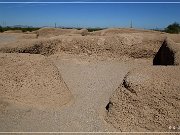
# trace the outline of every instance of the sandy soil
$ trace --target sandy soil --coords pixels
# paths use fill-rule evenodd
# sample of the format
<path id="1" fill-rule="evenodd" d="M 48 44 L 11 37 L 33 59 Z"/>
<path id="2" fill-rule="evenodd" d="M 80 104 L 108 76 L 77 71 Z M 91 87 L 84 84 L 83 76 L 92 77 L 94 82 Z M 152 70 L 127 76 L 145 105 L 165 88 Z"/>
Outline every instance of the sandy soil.
<path id="1" fill-rule="evenodd" d="M 143 64 L 147 64 L 147 61 L 141 60 L 136 61 L 132 60 L 124 59 L 124 61 L 114 60 L 111 59 L 107 60 L 97 60 L 93 58 L 90 59 L 85 56 L 80 57 L 78 56 L 64 54 L 62 55 L 56 55 L 51 57 L 61 73 L 64 80 L 74 96 L 74 101 L 68 105 L 54 110 L 45 110 L 36 108 L 32 108 L 11 103 L 2 101 L 1 104 L 5 107 L 5 112 L 1 112 L 0 119 L 1 122 L 0 127 L 0 131 L 117 131 L 113 127 L 106 123 L 104 119 L 104 114 L 106 111 L 105 107 L 109 101 L 109 98 L 112 93 L 118 86 L 121 82 L 124 76 L 131 68 L 139 66 L 143 63 Z"/>
<path id="2" fill-rule="evenodd" d="M 180 83 L 179 85 L 180 73 L 179 75 L 180 70 L 179 66 L 149 66 L 131 70 L 125 77 L 123 81 L 115 91 L 111 97 L 109 104 L 107 116 L 106 120 L 117 128 L 124 132 L 126 131 L 133 132 L 131 131 L 156 132 L 166 132 L 171 131 L 178 132 L 178 126 L 180 122 L 180 115 L 179 117 L 180 109 L 180 104 L 179 100 L 180 92 L 179 93 Z M 168 128 L 172 125 L 176 126 L 175 130 Z"/>
<path id="3" fill-rule="evenodd" d="M 16 37 L 12 35 L 6 34 L 0 34 L 0 43 L 5 43 L 12 42 L 16 40 Z"/>
<path id="4" fill-rule="evenodd" d="M 71 100 L 73 100 L 73 96 L 72 96 L 70 91 L 64 81 L 60 73 L 54 63 L 43 56 L 38 54 L 16 54 L 0 53 L 0 90 L 1 88 L 0 94 L 0 98 L 4 100 L 10 100 L 10 102 L 14 102 L 15 103 L 17 102 L 22 104 L 26 106 L 26 105 L 40 107 L 38 108 L 45 107 L 61 107 L 61 106 L 66 104 Z"/>
<path id="5" fill-rule="evenodd" d="M 131 29 L 109 29 L 83 35 L 86 30 L 76 31 L 74 36 L 71 32 L 69 36 L 67 30 L 63 36 L 60 29 L 57 31 L 61 33 L 56 33 L 56 30 L 50 30 L 50 36 L 47 32 L 43 36 L 43 31 L 48 29 L 43 29 L 39 31 L 41 36 L 37 38 L 37 32 L 28 34 L 18 33 L 0 33 L 0 53 L 31 53 L 28 55 L 33 55 L 35 54 L 42 55 L 49 61 L 53 62 L 56 68 L 61 75 L 68 88 L 71 92 L 74 98 L 69 103 L 64 106 L 44 108 L 20 103 L 0 98 L 0 131 L 42 131 L 81 132 L 116 131 L 120 131 L 119 127 L 114 128 L 111 124 L 106 122 L 105 118 L 107 114 L 107 105 L 110 99 L 129 71 L 133 71 L 135 69 L 143 69 L 144 67 L 153 65 L 153 58 L 161 46 L 164 39 L 168 34 L 156 32 Z M 175 35 L 169 35 L 175 42 L 179 43 L 179 34 Z M 7 69 L 11 69 L 13 72 L 13 67 L 7 66 Z M 42 68 L 41 67 L 42 72 L 47 71 Z M 29 72 L 28 68 L 23 71 Z M 55 86 L 51 85 L 55 88 L 59 86 Z M 34 64 L 39 66 L 38 63 Z M 50 98 L 54 101 L 53 97 Z M 51 37 L 55 35 L 57 37 Z M 9 75 L 13 75 L 10 72 Z"/>

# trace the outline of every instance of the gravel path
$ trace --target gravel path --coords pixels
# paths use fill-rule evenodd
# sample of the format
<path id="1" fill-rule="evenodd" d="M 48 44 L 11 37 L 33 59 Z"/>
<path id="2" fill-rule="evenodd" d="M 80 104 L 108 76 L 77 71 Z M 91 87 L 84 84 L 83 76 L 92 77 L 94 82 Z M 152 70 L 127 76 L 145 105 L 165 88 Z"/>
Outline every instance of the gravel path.
<path id="1" fill-rule="evenodd" d="M 112 93 L 119 85 L 121 83 L 124 76 L 129 70 L 131 68 L 135 67 L 141 63 L 135 65 L 132 61 L 130 65 L 129 62 L 121 62 L 113 60 L 99 61 L 92 61 L 80 59 L 75 57 L 66 55 L 62 57 L 54 59 L 55 64 L 56 64 L 60 71 L 64 80 L 74 96 L 74 98 L 71 103 L 56 110 L 52 110 L 48 109 L 46 110 L 22 106 L 18 106 L 8 103 L 7 108 L 7 112 L 1 112 L 0 117 L 0 131 L 48 131 L 75 132 L 82 131 L 87 132 L 112 131 L 116 131 L 113 127 L 105 122 L 103 116 L 106 112 L 105 108 L 108 102 L 109 102 L 109 98 Z"/>

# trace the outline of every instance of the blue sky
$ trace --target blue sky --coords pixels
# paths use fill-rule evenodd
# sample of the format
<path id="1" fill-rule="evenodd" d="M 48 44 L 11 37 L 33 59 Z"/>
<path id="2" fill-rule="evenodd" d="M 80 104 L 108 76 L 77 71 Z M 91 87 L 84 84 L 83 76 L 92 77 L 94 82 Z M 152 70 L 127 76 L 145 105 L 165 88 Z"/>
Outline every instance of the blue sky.
<path id="1" fill-rule="evenodd" d="M 55 21 L 57 24 L 57 26 L 76 27 L 129 27 L 132 19 L 133 27 L 138 28 L 144 28 L 148 29 L 157 28 L 163 28 L 172 23 L 176 21 L 180 23 L 180 4 L 72 4 L 14 4 L 4 4 L 0 3 L 0 25 L 3 25 L 5 21 L 7 25 L 11 26 L 14 25 L 18 25 L 41 26 L 54 26 Z M 13 0 L 4 0 L 6 2 L 9 1 L 15 1 Z M 51 1 L 49 0 L 38 0 L 40 1 Z M 56 1 L 64 1 L 62 0 L 53 0 Z M 106 0 L 97 0 L 100 1 L 108 1 Z M 140 1 L 148 1 L 146 0 L 137 0 Z M 158 0 L 161 1 L 169 1 L 167 0 Z M 20 2 L 24 0 L 16 0 Z M 84 0 L 77 0 L 80 1 L 86 1 Z M 88 1 L 94 1 L 92 0 L 85 0 Z M 176 1 L 180 1 L 180 0 L 173 0 Z M 3 0 L 0 1 L 1 3 Z M 113 1 L 119 1 L 115 0 Z M 71 1 L 73 0 L 68 0 Z"/>

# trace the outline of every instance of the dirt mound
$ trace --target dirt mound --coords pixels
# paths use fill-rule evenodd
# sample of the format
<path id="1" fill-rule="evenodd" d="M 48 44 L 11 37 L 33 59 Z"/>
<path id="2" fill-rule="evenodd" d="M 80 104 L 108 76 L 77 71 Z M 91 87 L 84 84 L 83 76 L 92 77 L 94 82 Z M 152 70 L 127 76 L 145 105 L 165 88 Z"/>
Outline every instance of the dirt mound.
<path id="1" fill-rule="evenodd" d="M 55 53 L 56 51 L 57 53 L 58 48 L 58 44 L 62 43 L 61 42 L 61 41 L 54 39 L 30 39 L 28 40 L 24 40 L 18 41 L 14 43 L 5 44 L 1 45 L 0 52 L 7 53 L 25 53 L 36 54 L 40 54 L 48 56 Z"/>
<path id="2" fill-rule="evenodd" d="M 164 38 L 159 35 L 146 34 L 120 34 L 122 35 L 104 36 L 87 36 L 83 37 L 79 36 L 67 37 L 61 37 L 62 42 L 59 47 L 59 51 L 64 51 L 69 52 L 75 54 L 85 53 L 89 55 L 106 55 L 116 57 L 122 56 L 124 55 L 136 58 L 143 58 L 141 57 L 149 58 L 153 58 L 158 49 L 161 45 Z"/>
<path id="3" fill-rule="evenodd" d="M 28 34 L 24 34 L 18 37 L 18 39 L 21 39 L 19 40 L 24 39 L 36 39 L 37 38 L 37 34 L 34 34 L 30 33 Z"/>
<path id="4" fill-rule="evenodd" d="M 109 29 L 105 29 L 93 32 L 89 33 L 92 35 L 105 36 L 107 36 L 119 34 L 126 33 L 126 34 L 135 33 L 160 33 L 160 32 L 149 30 L 138 29 L 128 28 L 107 28 Z"/>
<path id="5" fill-rule="evenodd" d="M 169 39 L 166 39 L 163 43 L 159 50 L 155 56 L 153 60 L 153 65 L 179 65 L 180 63 L 180 45 L 176 44 L 176 43 Z"/>
<path id="6" fill-rule="evenodd" d="M 51 37 L 61 35 L 67 34 L 71 32 L 72 30 L 71 29 L 67 29 L 53 28 L 42 28 L 34 32 L 37 33 L 39 37 Z"/>
<path id="7" fill-rule="evenodd" d="M 4 31 L 4 33 L 23 33 L 22 30 L 6 30 L 8 31 Z"/>
<path id="8" fill-rule="evenodd" d="M 71 100 L 72 96 L 69 90 L 63 80 L 57 68 L 54 64 L 54 63 L 49 60 L 43 56 L 39 55 L 19 54 L 11 54 L 1 53 L 0 56 L 0 98 L 3 99 L 10 100 L 10 101 L 28 105 L 32 106 L 45 107 L 59 107 L 67 103 Z"/>
<path id="9" fill-rule="evenodd" d="M 114 93 L 110 99 L 110 103 L 106 106 L 107 112 L 106 121 L 122 131 L 149 131 L 153 132 L 156 131 L 160 132 L 173 131 L 178 131 L 178 127 L 180 122 L 180 103 L 179 105 L 180 97 L 180 85 L 179 81 L 180 77 L 180 66 L 159 67 L 155 66 L 151 67 L 142 69 L 134 70 L 126 75 L 122 83 Z M 176 126 L 176 130 L 169 130 L 169 126 Z"/>
<path id="10" fill-rule="evenodd" d="M 75 29 L 68 29 L 54 28 L 42 28 L 34 32 L 39 36 L 37 37 L 52 37 L 62 35 L 67 35 L 76 34 L 83 35 L 83 36 L 88 34 L 88 30 L 84 29 L 79 30 Z"/>
<path id="11" fill-rule="evenodd" d="M 166 36 L 171 39 L 176 43 L 180 43 L 180 34 L 170 34 L 166 33 Z"/>
<path id="12" fill-rule="evenodd" d="M 102 56 L 106 55 L 116 57 L 122 56 L 124 55 L 135 58 L 153 58 L 156 53 L 164 40 L 164 35 L 156 34 L 155 34 L 134 33 L 130 34 L 123 34 L 111 36 L 59 36 L 46 39 L 28 40 L 29 41 L 24 40 L 20 42 L 17 42 L 13 44 L 6 44 L 0 48 L 0 52 L 13 53 L 11 52 L 31 53 L 47 55 L 50 55 L 56 53 L 65 52 L 75 54 L 79 54 L 84 53 L 88 55 L 102 55 Z"/>
<path id="13" fill-rule="evenodd" d="M 80 30 L 76 30 L 71 33 L 74 34 L 79 34 L 83 36 L 85 36 L 89 34 L 87 29 L 82 29 Z"/>

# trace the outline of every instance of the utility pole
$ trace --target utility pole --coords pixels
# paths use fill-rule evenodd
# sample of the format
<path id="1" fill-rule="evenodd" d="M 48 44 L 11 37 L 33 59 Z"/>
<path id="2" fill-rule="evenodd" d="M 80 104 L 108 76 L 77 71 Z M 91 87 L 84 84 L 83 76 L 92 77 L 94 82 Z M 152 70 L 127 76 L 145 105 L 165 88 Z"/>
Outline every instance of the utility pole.
<path id="1" fill-rule="evenodd" d="M 56 27 L 56 22 L 55 24 L 55 29 Z"/>
<path id="2" fill-rule="evenodd" d="M 3 21 L 3 27 L 5 27 L 5 21 Z"/>
<path id="3" fill-rule="evenodd" d="M 131 21 L 130 28 L 133 28 L 132 19 Z"/>

